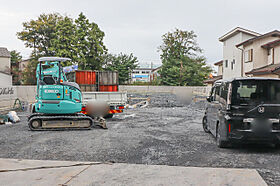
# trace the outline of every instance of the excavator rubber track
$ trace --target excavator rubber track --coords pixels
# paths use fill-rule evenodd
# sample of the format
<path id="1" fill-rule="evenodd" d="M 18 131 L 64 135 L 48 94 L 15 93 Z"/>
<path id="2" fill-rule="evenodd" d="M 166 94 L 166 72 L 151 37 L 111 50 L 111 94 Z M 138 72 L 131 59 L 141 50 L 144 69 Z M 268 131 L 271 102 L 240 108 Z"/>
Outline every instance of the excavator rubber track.
<path id="1" fill-rule="evenodd" d="M 93 119 L 90 117 L 80 113 L 74 114 L 56 115 L 37 113 L 33 113 L 35 114 L 30 115 L 28 119 L 28 123 L 29 127 L 32 131 L 48 131 L 69 130 L 87 130 L 91 129 L 94 123 Z"/>

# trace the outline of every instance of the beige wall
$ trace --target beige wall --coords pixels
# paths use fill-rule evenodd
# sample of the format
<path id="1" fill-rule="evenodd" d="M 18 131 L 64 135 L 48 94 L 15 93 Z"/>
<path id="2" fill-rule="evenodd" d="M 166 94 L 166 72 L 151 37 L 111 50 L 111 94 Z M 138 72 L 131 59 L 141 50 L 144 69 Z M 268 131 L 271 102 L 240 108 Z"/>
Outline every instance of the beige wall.
<path id="1" fill-rule="evenodd" d="M 242 52 L 240 49 L 236 48 L 236 45 L 253 37 L 255 37 L 242 32 L 239 32 L 239 33 L 235 35 L 223 42 L 224 43 L 223 50 L 223 79 L 228 79 L 242 76 L 241 71 L 241 60 Z M 235 60 L 235 64 L 233 65 L 233 69 L 231 69 L 231 63 L 234 59 Z M 228 67 L 225 67 L 225 60 L 228 60 Z"/>
<path id="2" fill-rule="evenodd" d="M 223 75 L 223 64 L 222 64 L 218 66 L 218 71 L 217 75 L 220 76 L 218 75 Z"/>
<path id="3" fill-rule="evenodd" d="M 0 71 L 7 73 L 10 73 L 11 66 L 10 62 L 10 58 L 8 57 L 0 57 Z"/>
<path id="4" fill-rule="evenodd" d="M 251 44 L 244 47 L 244 53 L 248 50 L 253 49 L 253 58 L 252 62 L 244 62 L 244 73 L 252 70 L 253 69 L 259 68 L 270 64 L 272 63 L 272 52 L 270 53 L 271 55 L 268 55 L 267 49 L 262 48 L 261 46 L 269 42 L 279 39 L 278 37 L 265 37 L 267 38 L 260 39 L 256 41 L 255 41 Z M 274 57 L 275 63 L 277 60 L 278 64 L 280 62 L 278 58 L 280 50 L 279 46 L 278 48 L 277 46 L 277 50 L 274 50 Z M 243 57 L 245 57 L 244 55 Z"/>
<path id="5" fill-rule="evenodd" d="M 12 76 L 4 73 L 0 72 L 0 86 L 12 86 Z"/>
<path id="6" fill-rule="evenodd" d="M 280 45 L 276 46 L 274 48 L 274 63 L 276 64 L 280 64 Z"/>

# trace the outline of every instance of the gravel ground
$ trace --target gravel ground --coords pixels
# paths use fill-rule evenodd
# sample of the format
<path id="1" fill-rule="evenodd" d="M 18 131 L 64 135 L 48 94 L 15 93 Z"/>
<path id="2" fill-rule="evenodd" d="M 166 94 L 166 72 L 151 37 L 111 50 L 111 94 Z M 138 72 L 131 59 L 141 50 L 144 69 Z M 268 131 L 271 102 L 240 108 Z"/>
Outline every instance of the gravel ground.
<path id="1" fill-rule="evenodd" d="M 85 131 L 57 131 L 33 132 L 29 131 L 26 121 L 26 117 L 28 113 L 19 113 L 22 122 L 12 125 L 4 125 L 0 126 L 0 158 L 14 158 L 37 159 L 60 160 L 93 161 L 105 161 L 144 164 L 160 164 L 178 166 L 217 167 L 244 168 L 256 168 L 269 185 L 280 185 L 280 150 L 269 146 L 257 145 L 245 145 L 228 149 L 219 149 L 215 144 L 215 139 L 209 134 L 204 133 L 202 127 L 201 122 L 202 121 L 204 102 L 188 105 L 182 105 L 180 101 L 178 102 L 175 95 L 162 94 L 148 95 L 151 98 L 151 104 L 145 108 L 128 109 L 124 113 L 117 115 L 112 119 L 107 121 L 109 130 L 96 129 Z M 140 95 L 129 95 L 137 97 Z"/>

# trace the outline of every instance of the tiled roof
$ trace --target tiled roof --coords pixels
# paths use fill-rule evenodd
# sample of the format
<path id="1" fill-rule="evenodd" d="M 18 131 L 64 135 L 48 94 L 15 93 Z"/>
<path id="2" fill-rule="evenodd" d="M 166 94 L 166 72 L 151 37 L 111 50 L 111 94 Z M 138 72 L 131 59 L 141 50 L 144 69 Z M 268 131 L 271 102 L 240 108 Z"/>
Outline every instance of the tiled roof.
<path id="1" fill-rule="evenodd" d="M 10 52 L 6 49 L 8 48 L 0 47 L 0 57 L 11 57 Z"/>
<path id="2" fill-rule="evenodd" d="M 237 27 L 227 33 L 221 37 L 220 36 L 219 41 L 223 42 L 225 40 L 240 32 L 241 32 L 254 36 L 258 36 L 262 35 L 258 33 L 250 30 L 239 27 Z"/>
<path id="3" fill-rule="evenodd" d="M 275 30 L 271 32 L 268 32 L 268 33 L 252 38 L 247 40 L 241 43 L 236 45 L 236 47 L 238 47 L 244 45 L 249 44 L 256 40 L 264 38 L 270 36 L 275 36 L 280 37 L 280 31 L 276 30 Z"/>
<path id="4" fill-rule="evenodd" d="M 223 64 L 223 60 L 219 61 L 213 64 L 217 66 Z"/>
<path id="5" fill-rule="evenodd" d="M 268 49 L 278 45 L 280 44 L 280 39 L 277 39 L 277 40 L 270 42 L 267 43 L 261 46 L 261 47 L 266 48 Z"/>
<path id="6" fill-rule="evenodd" d="M 222 79 L 222 75 L 218 76 L 216 76 L 210 79 L 208 79 L 202 82 L 207 83 L 212 83 L 212 84 L 216 81 Z"/>
<path id="7" fill-rule="evenodd" d="M 280 64 L 269 64 L 271 65 L 266 65 L 266 66 L 251 70 L 251 71 L 245 73 L 246 75 L 250 74 L 257 75 L 267 74 L 274 73 L 280 69 Z"/>

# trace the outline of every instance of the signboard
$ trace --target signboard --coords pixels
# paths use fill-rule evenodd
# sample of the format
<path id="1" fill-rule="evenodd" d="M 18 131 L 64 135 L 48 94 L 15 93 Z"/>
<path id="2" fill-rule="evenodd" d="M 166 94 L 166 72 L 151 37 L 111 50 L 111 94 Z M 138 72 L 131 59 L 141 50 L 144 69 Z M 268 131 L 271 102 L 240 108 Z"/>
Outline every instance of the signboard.
<path id="1" fill-rule="evenodd" d="M 73 65 L 64 67 L 63 68 L 64 73 L 67 73 L 78 70 L 78 65 Z"/>

